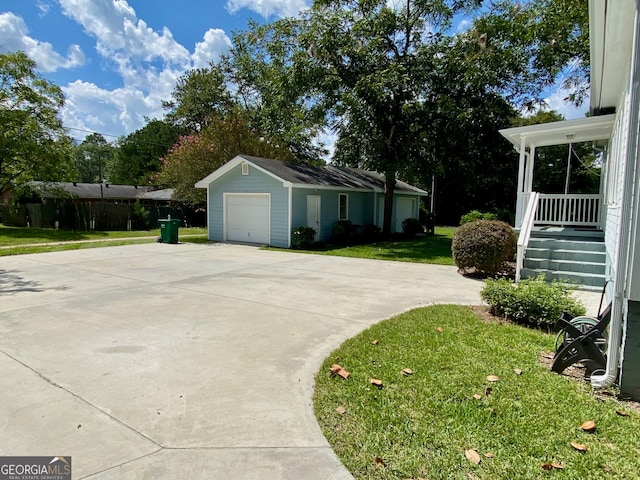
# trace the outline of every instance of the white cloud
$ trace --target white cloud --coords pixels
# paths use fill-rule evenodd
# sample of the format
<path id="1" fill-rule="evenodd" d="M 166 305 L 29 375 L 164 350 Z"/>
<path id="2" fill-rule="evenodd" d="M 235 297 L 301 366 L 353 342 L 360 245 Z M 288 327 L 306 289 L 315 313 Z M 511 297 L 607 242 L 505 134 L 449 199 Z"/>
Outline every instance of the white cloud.
<path id="1" fill-rule="evenodd" d="M 23 51 L 33 60 L 37 63 L 39 70 L 46 72 L 52 72 L 62 69 L 70 69 L 78 66 L 84 64 L 85 60 L 84 54 L 78 45 L 71 45 L 68 50 L 66 57 L 55 51 L 52 45 L 48 42 L 42 42 L 33 38 L 28 35 L 29 31 L 26 24 L 22 18 L 10 12 L 0 13 L 0 50 L 13 51 L 19 50 Z"/>
<path id="2" fill-rule="evenodd" d="M 293 17 L 298 15 L 301 11 L 310 7 L 306 0 L 227 0 L 226 5 L 227 10 L 232 14 L 244 8 L 254 11 L 267 19 L 272 16 L 281 17 Z"/>
<path id="3" fill-rule="evenodd" d="M 39 16 L 42 17 L 46 16 L 49 12 L 51 7 L 51 5 L 43 1 L 39 1 L 36 3 L 36 7 L 40 10 L 40 12 Z"/>
<path id="4" fill-rule="evenodd" d="M 123 57 L 133 60 L 148 62 L 159 60 L 167 63 L 178 64 L 186 66 L 189 61 L 189 52 L 183 46 L 176 42 L 169 30 L 165 27 L 161 32 L 157 32 L 152 29 L 142 20 L 137 18 L 134 9 L 124 0 L 59 0 L 65 14 L 83 26 L 86 33 L 96 38 L 97 42 L 96 48 L 101 55 L 107 58 L 117 59 Z"/>
<path id="5" fill-rule="evenodd" d="M 134 9 L 124 0 L 59 0 L 64 14 L 82 26 L 86 33 L 96 39 L 96 50 L 101 57 L 114 65 L 123 82 L 123 87 L 113 90 L 103 89 L 92 83 L 77 81 L 62 89 L 68 99 L 62 115 L 66 126 L 83 130 L 98 130 L 105 133 L 124 134 L 140 128 L 146 123 L 145 117 L 158 118 L 163 117 L 162 100 L 168 100 L 179 76 L 189 69 L 195 67 L 204 67 L 211 61 L 216 61 L 231 45 L 231 41 L 222 29 L 210 29 L 203 35 L 203 41 L 195 43 L 193 54 L 174 39 L 171 31 L 165 27 L 157 31 L 148 26 L 144 20 L 138 18 Z M 79 137 L 79 133 L 72 131 L 74 136 Z"/>
<path id="6" fill-rule="evenodd" d="M 217 61 L 222 53 L 231 47 L 231 41 L 223 30 L 219 29 L 209 29 L 204 36 L 204 41 L 196 43 L 195 47 L 195 51 L 193 55 L 193 66 L 196 68 L 206 67 L 210 61 Z"/>
<path id="7" fill-rule="evenodd" d="M 576 107 L 569 102 L 564 100 L 569 94 L 567 90 L 557 87 L 549 96 L 544 99 L 549 109 L 554 110 L 563 115 L 566 120 L 584 118 L 589 108 L 589 97 L 586 98 L 580 107 Z"/>
<path id="8" fill-rule="evenodd" d="M 140 90 L 134 87 L 124 87 L 112 90 L 103 89 L 92 83 L 78 80 L 62 88 L 66 98 L 66 103 L 62 113 L 62 118 L 66 127 L 72 128 L 71 135 L 77 138 L 87 134 L 81 130 L 99 131 L 106 134 L 119 135 L 136 130 L 146 123 L 145 116 L 152 118 L 162 116 L 161 95 L 146 95 Z"/>

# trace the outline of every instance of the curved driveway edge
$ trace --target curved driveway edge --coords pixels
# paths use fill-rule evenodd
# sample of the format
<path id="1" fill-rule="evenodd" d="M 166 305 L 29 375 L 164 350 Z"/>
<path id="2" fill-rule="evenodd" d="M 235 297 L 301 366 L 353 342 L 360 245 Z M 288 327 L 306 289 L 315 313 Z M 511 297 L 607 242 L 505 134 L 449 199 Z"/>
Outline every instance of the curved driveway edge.
<path id="1" fill-rule="evenodd" d="M 246 245 L 144 244 L 0 258 L 0 455 L 72 455 L 74 479 L 176 479 L 346 479 L 351 477 L 336 458 L 317 425 L 312 408 L 313 377 L 323 359 L 342 342 L 376 322 L 417 306 L 439 303 L 480 304 L 481 282 L 459 276 L 454 267 L 356 259 L 260 250 Z"/>

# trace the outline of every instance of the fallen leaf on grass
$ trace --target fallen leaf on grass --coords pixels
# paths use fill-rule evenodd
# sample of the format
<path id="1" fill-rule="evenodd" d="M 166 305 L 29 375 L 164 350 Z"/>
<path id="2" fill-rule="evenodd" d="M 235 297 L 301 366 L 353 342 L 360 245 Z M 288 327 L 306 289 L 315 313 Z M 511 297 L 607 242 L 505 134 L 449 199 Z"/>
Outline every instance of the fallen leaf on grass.
<path id="1" fill-rule="evenodd" d="M 444 331 L 442 327 L 438 327 L 437 330 L 439 333 L 443 333 L 443 331 Z"/>
<path id="2" fill-rule="evenodd" d="M 515 374 L 518 375 L 522 375 L 523 371 L 521 369 L 517 368 L 515 368 L 514 371 Z"/>
<path id="3" fill-rule="evenodd" d="M 350 375 L 350 372 L 346 371 L 343 367 L 338 364 L 335 364 L 331 365 L 330 370 L 332 376 L 337 375 L 343 378 L 343 379 L 347 379 Z"/>
<path id="4" fill-rule="evenodd" d="M 615 472 L 611 467 L 607 465 L 603 465 L 603 467 L 602 467 L 604 471 L 610 473 L 614 473 L 615 475 Z"/>
<path id="5" fill-rule="evenodd" d="M 500 380 L 498 376 L 494 375 L 490 375 L 486 377 L 487 381 L 492 382 L 498 382 Z"/>
<path id="6" fill-rule="evenodd" d="M 473 397 L 474 399 L 478 400 L 482 399 L 482 396 L 479 394 L 474 394 Z"/>
<path id="7" fill-rule="evenodd" d="M 620 416 L 624 417 L 628 417 L 629 415 L 629 413 L 623 411 L 617 410 L 616 409 L 616 414 L 618 414 Z"/>
<path id="8" fill-rule="evenodd" d="M 382 387 L 383 386 L 383 382 L 381 380 L 373 378 L 370 378 L 370 383 L 378 387 Z"/>
<path id="9" fill-rule="evenodd" d="M 343 415 L 346 413 L 346 408 L 343 406 L 339 406 L 335 409 L 338 414 Z"/>
<path id="10" fill-rule="evenodd" d="M 376 345 L 379 343 L 379 340 L 375 339 L 376 340 L 372 340 L 371 343 L 371 344 Z"/>
<path id="11" fill-rule="evenodd" d="M 586 421 L 581 425 L 581 429 L 586 432 L 594 432 L 596 428 L 596 425 L 594 421 L 592 420 L 588 420 L 590 421 Z"/>
<path id="12" fill-rule="evenodd" d="M 488 452 L 483 455 L 487 458 L 494 458 L 494 454 L 490 452 Z"/>
<path id="13" fill-rule="evenodd" d="M 402 373 L 404 376 L 408 376 L 413 374 L 413 373 L 412 369 L 408 368 L 404 368 L 402 371 Z"/>
<path id="14" fill-rule="evenodd" d="M 479 465 L 482 461 L 480 456 L 477 451 L 476 451 L 472 449 L 468 449 L 466 450 L 465 451 L 465 457 L 471 462 L 477 465 Z"/>
<path id="15" fill-rule="evenodd" d="M 587 445 L 576 443 L 578 442 L 571 442 L 571 445 L 575 450 L 583 452 L 586 452 L 588 449 Z"/>
<path id="16" fill-rule="evenodd" d="M 377 455 L 374 459 L 377 465 L 384 467 L 386 467 L 387 466 L 383 459 L 378 456 Z"/>
<path id="17" fill-rule="evenodd" d="M 542 465 L 542 467 L 544 470 L 563 469 L 564 467 L 560 464 L 556 462 L 552 462 L 554 463 L 546 463 Z"/>

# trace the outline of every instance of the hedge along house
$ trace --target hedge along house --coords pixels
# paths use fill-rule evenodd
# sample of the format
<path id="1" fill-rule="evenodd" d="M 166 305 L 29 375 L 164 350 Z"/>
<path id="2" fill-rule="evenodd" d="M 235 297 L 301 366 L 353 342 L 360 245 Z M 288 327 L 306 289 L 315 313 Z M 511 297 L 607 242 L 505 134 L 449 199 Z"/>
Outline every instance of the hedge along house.
<path id="1" fill-rule="evenodd" d="M 606 296 L 612 307 L 608 338 L 606 371 L 592 373 L 591 382 L 594 387 L 607 387 L 619 378 L 621 393 L 640 401 L 640 254 L 637 249 L 640 238 L 640 1 L 636 0 L 589 0 L 589 15 L 591 71 L 590 76 L 590 114 L 589 118 L 505 130 L 501 132 L 521 152 L 518 185 L 518 203 L 516 227 L 520 229 L 518 269 L 524 271 L 531 256 L 535 260 L 541 252 L 546 252 L 547 258 L 537 260 L 555 269 L 575 262 L 584 266 L 595 263 L 603 263 L 603 272 L 600 285 L 607 281 Z M 536 146 L 566 144 L 572 141 L 591 141 L 602 149 L 602 167 L 600 193 L 590 198 L 569 195 L 547 196 L 530 188 Z M 569 252 L 565 247 L 573 243 L 593 243 L 579 240 L 545 238 L 546 246 L 536 243 L 536 229 L 558 230 L 567 225 L 576 227 L 575 232 L 590 228 L 594 235 L 599 235 L 600 252 Z M 574 256 L 576 261 L 567 260 L 567 255 Z"/>
<path id="2" fill-rule="evenodd" d="M 207 188 L 207 215 L 208 235 L 210 240 L 272 245 L 286 248 L 290 247 L 292 230 L 301 225 L 314 228 L 318 242 L 331 238 L 333 226 L 340 220 L 350 220 L 354 226 L 382 225 L 382 214 L 384 198 L 384 177 L 374 172 L 330 165 L 319 167 L 287 163 L 276 160 L 245 155 L 239 155 L 197 183 L 196 188 Z M 420 197 L 428 194 L 423 190 L 399 181 L 394 192 L 392 232 L 402 232 L 402 220 L 408 218 L 418 218 Z"/>

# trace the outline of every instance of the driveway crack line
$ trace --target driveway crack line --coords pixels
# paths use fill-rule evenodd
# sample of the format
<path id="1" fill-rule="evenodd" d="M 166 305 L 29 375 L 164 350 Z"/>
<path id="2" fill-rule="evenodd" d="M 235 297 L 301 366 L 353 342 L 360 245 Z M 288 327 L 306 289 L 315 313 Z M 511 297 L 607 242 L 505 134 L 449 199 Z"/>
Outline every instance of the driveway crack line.
<path id="1" fill-rule="evenodd" d="M 89 406 L 105 415 L 117 423 L 130 430 L 160 448 L 164 448 L 159 443 L 111 414 L 84 398 L 80 395 L 59 384 L 24 362 L 1 349 L 0 352 L 6 356 L 34 373 L 46 382 L 52 386 L 60 389 Z"/>

